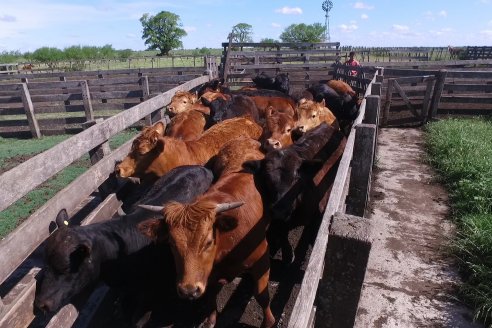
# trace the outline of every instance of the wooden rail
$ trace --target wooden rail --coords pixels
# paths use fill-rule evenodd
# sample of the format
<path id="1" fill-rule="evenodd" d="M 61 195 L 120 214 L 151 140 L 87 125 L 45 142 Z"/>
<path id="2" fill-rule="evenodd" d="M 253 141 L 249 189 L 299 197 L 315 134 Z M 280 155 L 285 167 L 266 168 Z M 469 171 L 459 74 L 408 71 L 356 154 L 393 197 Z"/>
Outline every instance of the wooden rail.
<path id="1" fill-rule="evenodd" d="M 482 67 L 480 71 L 474 70 L 465 70 L 451 66 L 446 69 L 429 69 L 385 68 L 386 85 L 382 123 L 386 126 L 423 124 L 439 115 L 457 114 L 462 115 L 486 115 L 492 112 L 492 68 Z"/>
<path id="2" fill-rule="evenodd" d="M 379 95 L 371 95 L 372 92 L 376 93 L 380 91 L 380 87 L 372 88 L 372 84 L 379 83 L 380 79 L 377 78 L 378 72 L 374 77 L 370 84 L 360 108 L 360 112 L 348 137 L 344 152 L 341 159 L 337 173 L 321 223 L 302 282 L 288 325 L 289 328 L 302 328 L 313 327 L 316 309 L 314 305 L 319 283 L 325 269 L 325 265 L 330 265 L 330 263 L 325 263 L 325 256 L 329 240 L 328 238 L 333 217 L 335 213 L 340 211 L 344 212 L 344 207 L 346 192 L 350 178 L 351 165 L 355 158 L 358 154 L 367 157 L 362 160 L 372 159 L 375 151 L 375 143 L 369 144 L 369 149 L 364 152 L 355 153 L 354 148 L 355 144 L 357 127 L 361 124 L 366 117 L 371 117 L 373 120 L 379 117 Z M 373 122 L 367 121 L 372 125 L 371 129 L 377 131 L 377 120 Z M 370 179 L 366 178 L 364 189 L 369 190 Z M 377 97 L 376 101 L 368 101 L 368 96 Z M 367 167 L 367 176 L 370 176 L 372 167 Z M 367 198 L 364 199 L 362 208 L 365 208 Z"/>
<path id="3" fill-rule="evenodd" d="M 9 80 L 0 84 L 0 134 L 5 137 L 30 135 L 37 138 L 43 135 L 47 135 L 82 131 L 82 124 L 95 118 L 107 118 L 118 112 L 132 107 L 152 97 L 168 90 L 178 85 L 210 72 L 211 76 L 217 76 L 216 62 L 215 57 L 206 57 L 207 66 L 199 70 L 183 71 L 158 70 L 157 73 L 150 70 L 129 70 L 110 73 L 88 72 L 75 72 L 65 75 L 44 75 L 33 74 L 29 78 L 23 77 L 13 83 Z M 25 115 L 18 117 L 9 117 L 3 120 L 4 115 Z M 54 119 L 54 113 L 61 113 Z"/>

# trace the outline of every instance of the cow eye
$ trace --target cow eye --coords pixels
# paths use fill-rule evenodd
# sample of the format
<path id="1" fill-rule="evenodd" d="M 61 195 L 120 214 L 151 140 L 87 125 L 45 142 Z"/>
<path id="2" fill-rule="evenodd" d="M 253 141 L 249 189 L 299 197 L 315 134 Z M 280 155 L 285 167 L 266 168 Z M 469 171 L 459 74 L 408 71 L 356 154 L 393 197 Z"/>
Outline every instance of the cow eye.
<path id="1" fill-rule="evenodd" d="M 291 128 L 287 128 L 286 132 L 287 131 L 289 133 L 290 133 L 292 129 Z"/>
<path id="2" fill-rule="evenodd" d="M 312 118 L 315 118 L 316 116 L 316 114 L 314 114 L 313 113 Z"/>
<path id="3" fill-rule="evenodd" d="M 207 241 L 205 245 L 205 250 L 209 249 L 213 244 L 213 239 L 211 239 Z"/>

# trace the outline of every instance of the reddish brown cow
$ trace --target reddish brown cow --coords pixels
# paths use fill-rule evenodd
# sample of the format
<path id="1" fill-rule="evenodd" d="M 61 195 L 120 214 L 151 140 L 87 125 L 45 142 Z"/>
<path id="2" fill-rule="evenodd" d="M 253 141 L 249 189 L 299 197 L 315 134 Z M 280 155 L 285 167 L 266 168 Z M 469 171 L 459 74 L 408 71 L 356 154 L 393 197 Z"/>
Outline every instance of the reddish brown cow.
<path id="1" fill-rule="evenodd" d="M 342 96 L 346 94 L 348 94 L 353 97 L 357 96 L 355 91 L 354 91 L 350 85 L 343 81 L 339 80 L 329 80 L 327 83 L 328 86 L 335 90 L 338 94 Z"/>
<path id="2" fill-rule="evenodd" d="M 168 106 L 168 111 L 173 114 L 178 114 L 178 113 L 193 109 L 203 112 L 205 114 L 209 114 L 209 110 L 207 106 L 204 105 L 199 102 L 199 99 L 196 93 L 185 91 L 177 91 L 173 97 L 172 96 L 171 102 Z"/>
<path id="3" fill-rule="evenodd" d="M 256 123 L 246 118 L 240 117 L 226 120 L 206 130 L 197 140 L 185 141 L 170 137 L 162 136 L 161 129 L 150 129 L 135 139 L 130 152 L 115 168 L 116 174 L 121 177 L 132 177 L 143 178 L 153 180 L 163 175 L 171 169 L 181 165 L 200 164 L 204 164 L 211 158 L 218 153 L 221 147 L 227 142 L 242 136 L 247 136 L 255 139 L 259 139 L 262 133 L 262 128 Z"/>
<path id="4" fill-rule="evenodd" d="M 195 110 L 186 110 L 175 115 L 167 126 L 165 134 L 167 136 L 178 138 L 186 141 L 198 139 L 204 131 L 206 123 L 206 119 L 203 113 Z"/>
<path id="5" fill-rule="evenodd" d="M 262 137 L 263 148 L 267 151 L 281 148 L 291 145 L 293 141 L 291 133 L 296 125 L 297 116 L 293 116 L 288 113 L 274 110 L 271 106 L 266 110 L 265 125 Z"/>
<path id="6" fill-rule="evenodd" d="M 275 322 L 270 306 L 268 284 L 270 268 L 266 232 L 268 221 L 263 215 L 263 207 L 261 195 L 256 188 L 253 174 L 242 167 L 245 162 L 251 160 L 262 160 L 264 156 L 259 149 L 260 144 L 254 140 L 242 138 L 228 143 L 219 153 L 216 160 L 216 168 L 220 174 L 218 181 L 204 194 L 191 204 L 171 202 L 161 207 L 145 207 L 163 214 L 164 220 L 153 219 L 141 224 L 139 229 L 153 240 L 162 240 L 167 238 L 171 246 L 176 264 L 178 294 L 184 299 L 197 299 L 209 290 L 207 303 L 210 307 L 210 313 L 205 323 L 212 328 L 216 324 L 216 297 L 221 285 L 233 279 L 244 272 L 250 273 L 255 281 L 255 297 L 263 309 L 264 315 L 262 327 L 272 327 Z"/>
<path id="7" fill-rule="evenodd" d="M 338 122 L 335 116 L 325 105 L 325 101 L 324 99 L 320 102 L 310 100 L 302 99 L 299 102 L 297 110 L 299 119 L 296 124 L 296 128 L 302 133 L 304 133 L 314 128 L 324 122 L 334 127 L 338 130 L 339 128 Z"/>

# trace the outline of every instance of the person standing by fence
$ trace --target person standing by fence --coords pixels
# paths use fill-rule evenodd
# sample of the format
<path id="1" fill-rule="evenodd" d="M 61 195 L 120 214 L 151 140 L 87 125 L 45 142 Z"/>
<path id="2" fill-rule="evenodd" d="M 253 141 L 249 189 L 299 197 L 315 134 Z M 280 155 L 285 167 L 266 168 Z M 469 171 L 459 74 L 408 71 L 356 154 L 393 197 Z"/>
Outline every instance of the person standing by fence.
<path id="1" fill-rule="evenodd" d="M 353 51 L 352 50 L 349 54 L 349 59 L 345 61 L 344 65 L 357 67 L 361 66 L 359 61 L 355 59 L 355 52 Z M 357 74 L 357 70 L 351 70 L 350 73 L 350 75 L 356 76 Z"/>

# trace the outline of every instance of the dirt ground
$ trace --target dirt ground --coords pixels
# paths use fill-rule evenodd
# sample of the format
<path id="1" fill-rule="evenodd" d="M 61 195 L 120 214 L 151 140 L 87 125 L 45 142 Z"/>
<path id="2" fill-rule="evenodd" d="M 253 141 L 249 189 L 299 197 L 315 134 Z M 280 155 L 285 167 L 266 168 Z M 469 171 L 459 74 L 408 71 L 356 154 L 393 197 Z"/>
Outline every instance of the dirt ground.
<path id="1" fill-rule="evenodd" d="M 423 159 L 424 154 L 422 132 L 419 128 L 397 129 L 380 129 L 378 140 L 378 149 L 371 193 L 371 210 L 370 219 L 373 223 L 372 240 L 373 241 L 355 325 L 356 328 L 381 327 L 482 327 L 472 321 L 472 311 L 456 300 L 456 290 L 459 283 L 459 278 L 451 256 L 447 255 L 447 246 L 454 232 L 452 223 L 446 219 L 449 209 L 446 191 L 435 180 L 435 174 Z"/>

